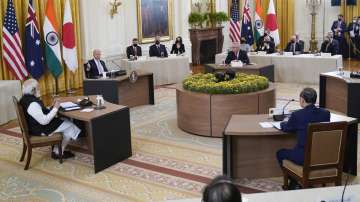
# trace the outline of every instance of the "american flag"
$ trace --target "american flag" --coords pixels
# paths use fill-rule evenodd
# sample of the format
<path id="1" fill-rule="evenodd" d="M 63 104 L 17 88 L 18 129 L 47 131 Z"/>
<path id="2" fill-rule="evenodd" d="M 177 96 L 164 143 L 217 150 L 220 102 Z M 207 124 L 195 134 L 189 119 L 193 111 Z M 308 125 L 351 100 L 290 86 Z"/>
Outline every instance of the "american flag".
<path id="1" fill-rule="evenodd" d="M 23 54 L 22 49 L 21 40 L 20 40 L 18 27 L 13 0 L 8 0 L 8 3 L 4 20 L 3 30 L 2 34 L 3 42 L 3 55 L 5 63 L 16 78 L 20 80 L 24 80 L 28 75 L 28 73 L 25 67 L 25 63 Z"/>
<path id="2" fill-rule="evenodd" d="M 240 21 L 239 4 L 239 0 L 233 0 L 232 3 L 231 13 L 230 26 L 230 38 L 232 42 L 239 42 L 240 40 Z"/>

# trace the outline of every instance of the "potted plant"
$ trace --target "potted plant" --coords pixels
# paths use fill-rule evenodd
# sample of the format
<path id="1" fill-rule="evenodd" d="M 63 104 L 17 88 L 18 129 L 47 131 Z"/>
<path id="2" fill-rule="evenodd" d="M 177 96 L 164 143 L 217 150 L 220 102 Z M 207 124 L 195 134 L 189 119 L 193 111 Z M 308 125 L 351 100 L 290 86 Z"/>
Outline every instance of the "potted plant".
<path id="1" fill-rule="evenodd" d="M 189 23 L 192 28 L 193 26 L 193 28 L 198 26 L 198 27 L 202 28 L 203 27 L 202 25 L 205 20 L 204 15 L 200 14 L 202 13 L 196 12 L 191 12 L 189 15 L 188 19 L 188 23 Z"/>
<path id="2" fill-rule="evenodd" d="M 222 23 L 225 22 L 229 21 L 229 19 L 228 15 L 224 12 L 217 12 L 215 15 L 215 20 L 219 27 L 220 26 L 221 26 Z"/>
<path id="3" fill-rule="evenodd" d="M 216 19 L 217 15 L 216 13 L 208 12 L 204 14 L 204 18 L 205 18 L 204 20 L 206 21 L 207 27 L 216 27 L 217 23 Z"/>

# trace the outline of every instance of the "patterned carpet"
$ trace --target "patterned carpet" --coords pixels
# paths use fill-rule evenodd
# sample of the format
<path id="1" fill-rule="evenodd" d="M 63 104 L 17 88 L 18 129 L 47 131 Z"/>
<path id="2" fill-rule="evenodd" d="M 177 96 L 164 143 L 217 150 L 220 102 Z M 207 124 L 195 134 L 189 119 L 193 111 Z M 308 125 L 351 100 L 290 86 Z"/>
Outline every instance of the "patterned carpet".
<path id="1" fill-rule="evenodd" d="M 95 175 L 93 171 L 92 163 L 93 159 L 89 154 L 76 153 L 76 158 L 60 164 L 50 158 L 49 148 L 36 149 L 33 153 L 30 170 L 23 171 L 23 163 L 18 162 L 23 141 L 19 138 L 19 128 L 0 129 L 0 201 L 138 201 L 163 201 L 173 199 L 179 199 L 199 197 L 203 186 L 216 176 L 221 174 L 222 156 L 222 144 L 221 139 L 201 137 L 190 135 L 177 128 L 175 90 L 168 88 L 160 88 L 156 90 L 156 105 L 139 107 L 132 109 L 131 116 L 133 154 L 131 158 Z M 251 193 L 280 190 L 281 179 L 258 179 L 252 180 L 244 179 L 238 182 L 242 192 Z M 277 84 L 278 105 L 283 104 L 288 99 L 297 98 L 302 86 Z M 293 103 L 290 108 L 297 108 L 298 103 Z M 358 182 L 358 179 L 353 179 L 353 182 Z"/>

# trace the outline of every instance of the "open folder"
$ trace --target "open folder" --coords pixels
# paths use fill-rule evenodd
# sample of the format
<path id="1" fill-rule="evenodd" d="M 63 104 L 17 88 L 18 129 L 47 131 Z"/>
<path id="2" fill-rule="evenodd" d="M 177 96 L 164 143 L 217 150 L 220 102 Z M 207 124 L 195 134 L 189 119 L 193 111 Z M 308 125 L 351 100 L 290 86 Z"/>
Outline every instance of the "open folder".
<path id="1" fill-rule="evenodd" d="M 81 109 L 81 108 L 78 104 L 71 102 L 62 102 L 61 104 L 60 102 L 60 107 L 65 111 L 69 111 Z"/>

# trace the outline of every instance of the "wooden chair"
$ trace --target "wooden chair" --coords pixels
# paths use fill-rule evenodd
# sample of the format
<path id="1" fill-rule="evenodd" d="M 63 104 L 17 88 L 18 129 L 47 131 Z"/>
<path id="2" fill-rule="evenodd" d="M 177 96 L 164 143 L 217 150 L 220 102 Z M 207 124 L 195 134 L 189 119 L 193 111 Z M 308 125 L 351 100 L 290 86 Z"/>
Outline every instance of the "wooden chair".
<path id="1" fill-rule="evenodd" d="M 62 163 L 62 138 L 63 140 L 62 134 L 58 133 L 55 133 L 50 136 L 32 136 L 29 133 L 28 127 L 23 108 L 19 103 L 16 97 L 13 96 L 13 101 L 15 108 L 19 125 L 21 129 L 23 141 L 23 149 L 20 161 L 21 162 L 23 161 L 26 153 L 27 151 L 27 161 L 24 170 L 28 170 L 32 154 L 32 149 L 37 147 L 52 146 L 52 150 L 54 146 L 54 145 L 58 145 L 60 157 L 59 161 Z"/>
<path id="2" fill-rule="evenodd" d="M 335 183 L 336 186 L 340 186 L 342 182 L 342 177 L 343 165 L 347 132 L 347 122 L 334 122 L 332 123 L 317 123 L 309 124 L 307 140 L 305 147 L 304 165 L 300 166 L 288 160 L 283 160 L 284 185 L 284 189 L 288 189 L 288 182 L 289 176 L 296 180 L 303 188 L 307 188 L 312 185 L 319 184 L 324 185 L 327 183 Z"/>

